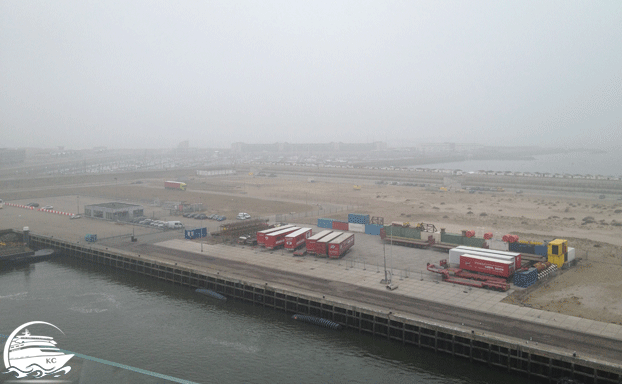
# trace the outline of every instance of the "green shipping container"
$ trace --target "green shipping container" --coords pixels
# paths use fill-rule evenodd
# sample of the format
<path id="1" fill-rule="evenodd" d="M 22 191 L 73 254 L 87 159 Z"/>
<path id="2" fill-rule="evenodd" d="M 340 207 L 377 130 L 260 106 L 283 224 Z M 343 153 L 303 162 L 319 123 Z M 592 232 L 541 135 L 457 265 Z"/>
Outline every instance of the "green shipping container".
<path id="1" fill-rule="evenodd" d="M 403 233 L 404 227 L 394 226 L 388 225 L 390 226 L 385 226 L 385 231 L 387 236 L 392 236 L 403 237 L 404 235 L 404 231 Z"/>
<path id="2" fill-rule="evenodd" d="M 441 236 L 441 242 L 446 243 L 461 245 L 463 245 L 463 241 L 464 237 L 460 235 L 447 233 L 442 233 Z"/>
<path id="3" fill-rule="evenodd" d="M 485 239 L 481 238 L 471 237 L 472 238 L 464 237 L 464 240 L 463 245 L 474 247 L 483 247 L 484 243 L 485 243 Z"/>
<path id="4" fill-rule="evenodd" d="M 416 229 L 411 227 L 406 227 L 408 228 L 403 228 L 403 237 L 413 239 L 417 239 L 417 240 L 421 239 L 421 233 L 420 231 Z"/>

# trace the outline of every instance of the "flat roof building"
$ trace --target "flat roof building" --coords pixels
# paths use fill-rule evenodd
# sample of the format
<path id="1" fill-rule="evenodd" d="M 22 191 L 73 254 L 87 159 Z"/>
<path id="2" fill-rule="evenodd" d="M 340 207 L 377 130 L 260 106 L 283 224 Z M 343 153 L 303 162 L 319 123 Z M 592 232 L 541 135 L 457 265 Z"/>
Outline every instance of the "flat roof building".
<path id="1" fill-rule="evenodd" d="M 89 205 L 85 205 L 84 215 L 87 217 L 100 218 L 117 221 L 126 221 L 135 217 L 144 216 L 144 207 L 140 205 L 117 202 L 112 202 L 108 203 L 104 203 Z"/>

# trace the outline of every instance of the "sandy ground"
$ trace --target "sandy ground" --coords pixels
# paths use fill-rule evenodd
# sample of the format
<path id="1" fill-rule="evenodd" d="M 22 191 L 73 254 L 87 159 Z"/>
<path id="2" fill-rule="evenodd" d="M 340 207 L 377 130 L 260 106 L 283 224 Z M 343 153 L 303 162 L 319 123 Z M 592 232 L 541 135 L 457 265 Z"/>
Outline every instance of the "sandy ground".
<path id="1" fill-rule="evenodd" d="M 550 194 L 512 194 L 508 192 L 487 192 L 471 194 L 462 192 L 441 192 L 422 188 L 361 183 L 361 190 L 355 190 L 351 182 L 339 180 L 308 182 L 307 178 L 298 176 L 258 177 L 243 175 L 211 178 L 194 178 L 188 182 L 188 192 L 163 190 L 160 179 L 142 179 L 140 184 L 123 183 L 94 186 L 63 188 L 41 186 L 27 190 L 0 191 L 1 196 L 5 201 L 36 202 L 42 205 L 53 204 L 56 209 L 74 213 L 79 203 L 82 211 L 84 205 L 115 200 L 143 204 L 147 216 L 163 219 L 175 219 L 173 215 L 157 206 L 164 201 L 182 201 L 190 203 L 203 203 L 208 214 L 215 213 L 232 218 L 239 212 L 247 212 L 254 216 L 308 212 L 307 217 L 297 217 L 296 222 L 316 223 L 318 209 L 321 215 L 346 220 L 348 211 L 327 214 L 326 207 L 357 206 L 356 212 L 384 218 L 384 222 L 401 221 L 430 223 L 453 233 L 459 233 L 463 230 L 475 230 L 478 237 L 490 231 L 498 238 L 507 233 L 518 234 L 522 240 L 538 240 L 560 238 L 568 239 L 570 246 L 577 249 L 578 266 L 561 272 L 550 280 L 525 290 L 518 289 L 507 301 L 536 308 L 608 322 L 622 324 L 622 228 L 622 201 L 555 196 Z M 20 217 L 12 217 L 9 223 L 0 215 L 1 228 L 20 228 L 28 224 L 34 232 L 45 234 L 62 231 L 79 241 L 83 236 L 80 231 L 80 220 L 67 220 L 65 228 L 53 228 L 54 221 L 38 215 L 34 223 L 30 212 L 24 211 Z M 120 232 L 102 227 L 98 237 L 115 236 Z M 157 231 L 149 228 L 131 228 L 146 233 Z"/>

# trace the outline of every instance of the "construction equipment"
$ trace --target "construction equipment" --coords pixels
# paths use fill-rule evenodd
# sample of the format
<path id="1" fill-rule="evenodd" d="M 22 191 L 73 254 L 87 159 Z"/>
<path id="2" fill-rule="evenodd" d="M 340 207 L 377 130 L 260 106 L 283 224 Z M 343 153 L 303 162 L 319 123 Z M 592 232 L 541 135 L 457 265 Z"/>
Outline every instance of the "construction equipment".
<path id="1" fill-rule="evenodd" d="M 433 233 L 438 231 L 434 225 L 434 224 L 419 223 L 414 227 L 418 230 L 422 232 L 429 232 Z"/>
<path id="2" fill-rule="evenodd" d="M 361 190 L 361 186 L 359 185 L 355 185 L 353 186 L 354 190 Z"/>

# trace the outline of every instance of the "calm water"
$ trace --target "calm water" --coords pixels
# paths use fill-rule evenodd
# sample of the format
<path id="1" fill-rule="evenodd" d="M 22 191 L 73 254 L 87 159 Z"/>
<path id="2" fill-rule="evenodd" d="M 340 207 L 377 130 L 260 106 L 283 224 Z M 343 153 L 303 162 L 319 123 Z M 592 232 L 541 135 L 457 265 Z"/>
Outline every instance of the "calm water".
<path id="1" fill-rule="evenodd" d="M 236 302 L 221 303 L 193 293 L 190 289 L 127 273 L 64 258 L 56 261 L 41 263 L 20 269 L 0 272 L 0 334 L 6 336 L 23 323 L 37 320 L 49 322 L 59 327 L 66 335 L 52 334 L 51 329 L 38 325 L 30 332 L 46 335 L 55 337 L 59 348 L 200 383 L 502 383 L 513 384 L 527 381 L 460 360 L 349 331 L 337 332 L 295 322 L 282 312 Z M 167 382 L 146 375 L 75 357 L 68 363 L 74 370 L 66 377 L 81 383 L 108 383 L 113 382 L 142 383 Z M 8 377 L 0 374 L 0 383 Z"/>
<path id="2" fill-rule="evenodd" d="M 542 155 L 534 156 L 535 160 L 474 160 L 455 162 L 428 164 L 419 166 L 425 168 L 458 169 L 468 172 L 482 170 L 522 172 L 558 173 L 602 175 L 607 176 L 621 176 L 622 152 L 618 151 L 610 151 L 606 153 L 594 154 L 583 152 L 574 152 L 546 155 Z"/>

